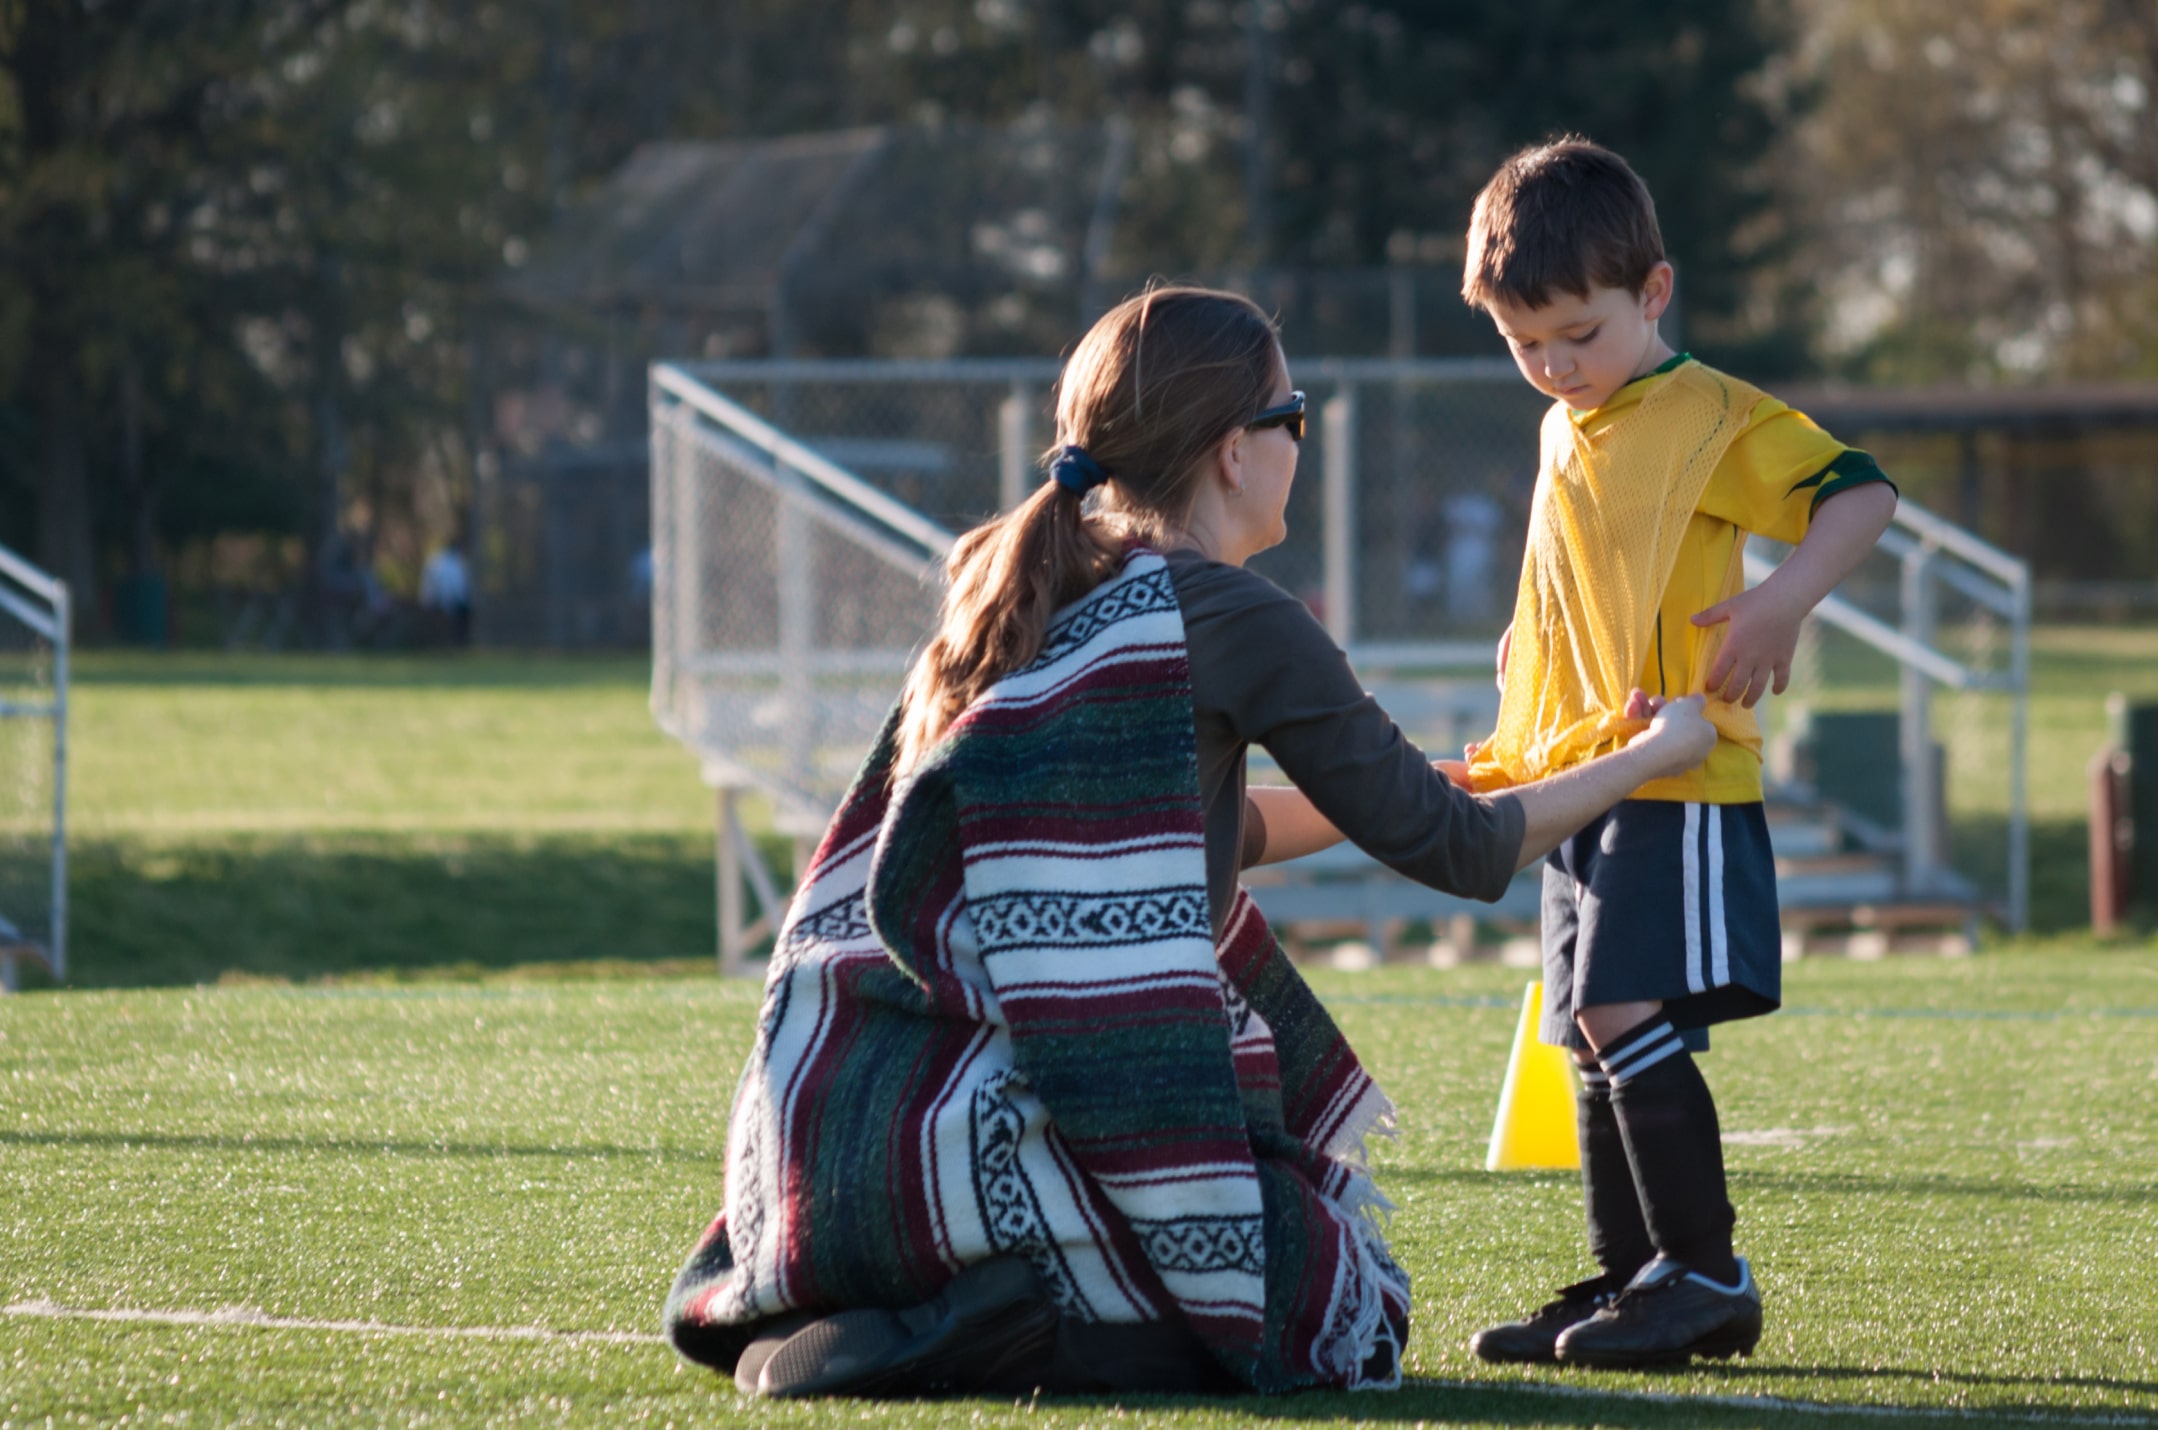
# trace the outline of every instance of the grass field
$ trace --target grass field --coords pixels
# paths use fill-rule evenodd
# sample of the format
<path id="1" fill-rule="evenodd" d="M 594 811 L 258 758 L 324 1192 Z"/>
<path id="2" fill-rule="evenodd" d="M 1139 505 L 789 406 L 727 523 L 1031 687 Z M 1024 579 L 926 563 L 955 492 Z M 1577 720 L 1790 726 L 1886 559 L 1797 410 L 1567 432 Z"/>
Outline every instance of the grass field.
<path id="1" fill-rule="evenodd" d="M 642 661 L 490 657 L 412 660 L 93 653 L 80 662 L 73 717 L 73 982 L 79 987 L 183 985 L 234 977 L 316 978 L 363 970 L 473 971 L 602 958 L 685 968 L 712 950 L 711 805 L 691 759 L 651 724 Z M 2158 699 L 2158 631 L 2057 628 L 2039 632 L 2033 698 L 2034 929 L 2069 934 L 2087 923 L 2083 764 L 2105 736 L 2104 695 L 2113 689 Z M 1978 826 L 1998 828 L 2003 702 L 1990 702 L 1955 754 Z M 1839 673 L 1839 700 L 1892 700 L 1871 668 Z"/>
<path id="2" fill-rule="evenodd" d="M 356 970 L 486 968 L 609 958 L 647 963 L 708 958 L 713 938 L 711 807 L 692 758 L 656 730 L 645 705 L 646 666 L 638 660 L 143 657 L 98 653 L 80 663 L 73 716 L 73 983 L 90 987 L 188 984 L 234 977 L 318 977 Z"/>
<path id="3" fill-rule="evenodd" d="M 57 1424 L 1096 1424 L 1130 1420 L 1139 1404 L 749 1407 L 656 1342 L 657 1309 L 678 1260 L 720 1201 L 724 1104 L 749 1037 L 756 988 L 713 980 L 710 805 L 690 759 L 651 727 L 639 662 L 489 658 L 416 661 L 93 655 L 82 661 L 73 723 L 75 990 L 0 1001 L 0 1430 Z M 1578 1191 L 1564 1174 L 1489 1176 L 1479 1169 L 1522 975 L 1490 967 L 1313 975 L 1404 1111 L 1403 1136 L 1377 1153 L 1418 1300 L 1411 1388 L 1396 1396 L 1145 1406 L 1149 1421 L 1212 1426 L 1268 1421 L 1739 1425 L 2019 1420 L 2158 1425 L 2158 1129 L 2158 956 L 2145 936 L 2094 949 L 2082 921 L 2082 763 L 2103 737 L 2105 691 L 2158 697 L 2158 634 L 2056 629 L 2039 644 L 2033 746 L 2040 937 L 1965 960 L 1793 966 L 1786 1015 L 1724 1032 L 1706 1066 L 1722 1100 L 1743 1240 L 1767 1289 L 1770 1331 L 1752 1362 L 1659 1377 L 1497 1372 L 1464 1356 L 1466 1334 L 1578 1275 Z"/>
<path id="4" fill-rule="evenodd" d="M 1495 1370 L 1465 1356 L 1466 1335 L 1578 1273 L 1578 1192 L 1567 1174 L 1488 1175 L 1479 1170 L 1520 979 L 1496 967 L 1316 975 L 1350 1035 L 1404 1106 L 1402 1136 L 1376 1151 L 1380 1179 L 1399 1205 L 1392 1234 L 1417 1283 L 1411 1384 L 1399 1395 L 1198 1403 L 751 1406 L 650 1338 L 671 1272 L 720 1199 L 724 1100 L 750 1037 L 756 989 L 705 977 L 223 988 L 24 997 L 0 1003 L 0 1228 L 0 1426 L 205 1424 L 1104 1425 L 1134 1417 L 1209 1428 L 1271 1421 L 1818 1426 L 1827 1407 L 1925 1421 L 1945 1412 L 2158 1424 L 2158 1129 L 2148 1112 L 2158 1069 L 2158 956 L 2018 953 L 1966 960 L 1795 966 L 1784 1016 L 1723 1031 L 1705 1064 L 1722 1101 L 1743 1243 L 1766 1290 L 1769 1330 L 1755 1358 L 1723 1368 L 1647 1376 Z M 82 1312 L 203 1313 L 234 1309 L 286 1325 L 87 1318 Z M 555 1334 L 517 1338 L 475 1332 L 535 1326 Z"/>

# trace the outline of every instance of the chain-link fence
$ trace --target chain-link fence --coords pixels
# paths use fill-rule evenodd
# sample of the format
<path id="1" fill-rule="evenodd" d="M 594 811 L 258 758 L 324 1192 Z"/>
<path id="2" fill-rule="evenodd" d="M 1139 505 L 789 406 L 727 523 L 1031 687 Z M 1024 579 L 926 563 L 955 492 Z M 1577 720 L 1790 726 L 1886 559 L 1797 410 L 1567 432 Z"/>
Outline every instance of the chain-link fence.
<path id="1" fill-rule="evenodd" d="M 64 587 L 5 549 L 0 547 L 0 988 L 15 988 L 21 960 L 36 961 L 58 979 L 66 975 L 66 947 L 64 786 L 68 637 L 68 609 Z"/>
<path id="2" fill-rule="evenodd" d="M 1388 664 L 1460 658 L 1465 643 L 1486 654 L 1510 608 L 1534 485 L 1538 423 L 1547 404 L 1502 360 L 1331 360 L 1291 362 L 1293 379 L 1309 396 L 1312 435 L 1290 504 L 1287 541 L 1253 560 L 1253 567 L 1307 600 L 1352 651 Z M 682 370 L 950 530 L 962 530 L 1022 498 L 1042 476 L 1035 459 L 1054 439 L 1052 396 L 1059 365 L 1046 360 L 832 361 L 685 363 Z M 1335 508 L 1347 516 L 1346 526 L 1328 520 Z"/>

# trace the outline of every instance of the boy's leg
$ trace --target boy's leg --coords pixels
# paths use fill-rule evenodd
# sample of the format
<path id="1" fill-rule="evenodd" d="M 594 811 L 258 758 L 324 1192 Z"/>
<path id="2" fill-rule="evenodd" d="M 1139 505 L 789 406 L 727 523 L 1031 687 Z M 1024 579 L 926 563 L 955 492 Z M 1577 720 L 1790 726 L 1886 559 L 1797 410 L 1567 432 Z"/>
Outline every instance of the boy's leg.
<path id="1" fill-rule="evenodd" d="M 1760 1330 L 1760 1302 L 1745 1264 L 1731 1254 L 1733 1213 L 1728 1199 L 1714 1101 L 1688 1049 L 1655 1003 L 1583 1009 L 1580 1024 L 1597 1046 L 1599 1065 L 1611 1082 L 1611 1095 L 1646 1224 L 1659 1254 L 1612 1304 L 1561 1334 L 1554 1351 L 1560 1361 L 1610 1366 L 1635 1366 L 1752 1351 Z"/>
<path id="2" fill-rule="evenodd" d="M 1574 1020 L 1572 963 L 1578 932 L 1577 896 L 1595 852 L 1600 820 L 1556 850 L 1545 867 L 1542 926 L 1545 949 L 1543 990 L 1545 1017 L 1539 1033 L 1543 1041 L 1569 1047 L 1581 1077 L 1577 1095 L 1577 1132 L 1581 1153 L 1587 1240 L 1601 1273 L 1561 1289 L 1554 1298 L 1520 1319 L 1484 1328 L 1471 1338 L 1470 1349 L 1482 1360 L 1507 1363 L 1549 1363 L 1555 1360 L 1558 1336 L 1608 1303 L 1655 1253 L 1642 1216 L 1622 1136 L 1612 1108 L 1608 1083 Z"/>
<path id="3" fill-rule="evenodd" d="M 1581 1160 L 1586 1231 L 1590 1252 L 1604 1274 L 1621 1287 L 1655 1255 L 1656 1249 L 1647 1224 L 1613 1100 L 1609 1078 L 1589 1052 L 1575 1053 L 1580 1080 L 1577 1102 L 1577 1131 Z"/>
<path id="4" fill-rule="evenodd" d="M 1609 1081 L 1613 1119 L 1621 1133 L 1641 1215 L 1656 1250 L 1725 1285 L 1736 1281 L 1737 1268 L 1731 1244 L 1735 1215 L 1728 1198 L 1717 1113 L 1710 1091 L 1693 1058 L 1653 1001 L 1584 1008 L 1578 1018 Z"/>

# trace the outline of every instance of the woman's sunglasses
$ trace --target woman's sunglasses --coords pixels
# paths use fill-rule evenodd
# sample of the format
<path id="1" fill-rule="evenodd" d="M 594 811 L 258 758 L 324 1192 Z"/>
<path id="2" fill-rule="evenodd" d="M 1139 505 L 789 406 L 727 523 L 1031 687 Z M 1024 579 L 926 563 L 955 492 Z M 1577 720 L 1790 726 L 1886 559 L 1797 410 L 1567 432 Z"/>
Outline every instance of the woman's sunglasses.
<path id="1" fill-rule="evenodd" d="M 1247 423 L 1247 427 L 1254 430 L 1278 426 L 1284 428 L 1293 441 L 1301 444 L 1305 435 L 1305 418 L 1306 396 L 1303 391 L 1293 391 L 1286 402 L 1260 411 Z"/>

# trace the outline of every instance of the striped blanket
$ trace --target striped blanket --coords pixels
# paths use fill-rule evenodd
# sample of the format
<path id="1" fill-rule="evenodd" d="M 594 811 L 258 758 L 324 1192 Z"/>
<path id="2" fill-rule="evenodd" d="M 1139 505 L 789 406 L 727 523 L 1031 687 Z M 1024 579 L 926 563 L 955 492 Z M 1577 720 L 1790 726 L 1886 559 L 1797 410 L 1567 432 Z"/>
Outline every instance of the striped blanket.
<path id="1" fill-rule="evenodd" d="M 988 691 L 911 775 L 891 785 L 896 720 L 888 724 L 818 849 L 778 937 L 752 1053 L 732 1105 L 724 1207 L 681 1272 L 665 1311 L 670 1336 L 686 1356 L 727 1368 L 759 1320 L 795 1310 L 914 1304 L 931 1296 L 961 1267 L 1000 1254 L 1026 1255 L 1070 1316 L 1133 1323 L 1180 1314 L 1227 1367 L 1258 1390 L 1397 1385 L 1410 1291 L 1375 1222 L 1383 1203 L 1362 1166 L 1363 1138 L 1390 1126 L 1392 1109 L 1241 892 L 1218 946 L 1211 935 L 1185 631 L 1165 562 L 1136 550 L 1117 576 L 1057 617 L 1040 657 Z"/>

